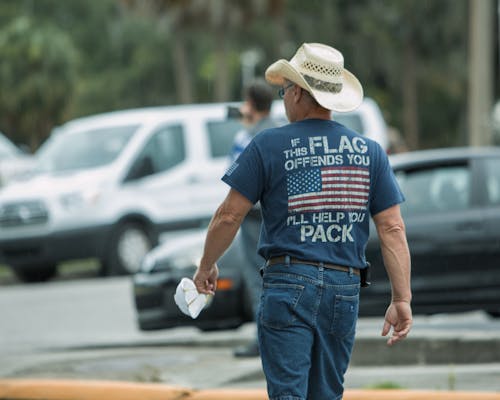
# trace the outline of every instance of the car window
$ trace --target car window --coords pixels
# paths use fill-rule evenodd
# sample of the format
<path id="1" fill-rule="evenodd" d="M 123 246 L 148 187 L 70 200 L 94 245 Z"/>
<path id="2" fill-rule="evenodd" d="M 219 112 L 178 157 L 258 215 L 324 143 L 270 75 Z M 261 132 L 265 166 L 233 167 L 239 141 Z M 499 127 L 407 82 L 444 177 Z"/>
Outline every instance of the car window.
<path id="1" fill-rule="evenodd" d="M 138 125 L 128 125 L 93 129 L 89 129 L 74 131 L 62 131 L 51 136 L 36 153 L 39 163 L 40 171 L 55 172 L 92 168 L 106 165 L 112 162 L 121 152 L 138 127 Z"/>
<path id="2" fill-rule="evenodd" d="M 334 120 L 352 130 L 356 132 L 361 134 L 365 134 L 363 127 L 363 124 L 360 115 L 355 113 L 351 113 L 353 114 L 335 114 L 333 118 Z"/>
<path id="3" fill-rule="evenodd" d="M 143 157 L 149 157 L 152 164 L 152 173 L 158 173 L 166 171 L 183 161 L 186 156 L 183 128 L 181 125 L 169 125 L 161 127 L 157 132 L 155 132 L 146 145 L 144 150 Z"/>
<path id="4" fill-rule="evenodd" d="M 447 211 L 453 211 L 464 210 L 468 208 L 470 204 L 470 171 L 467 165 L 459 166 L 441 166 L 410 171 L 397 171 L 396 176 L 406 199 L 401 207 L 404 215 L 415 215 L 427 213 L 435 213 Z"/>
<path id="5" fill-rule="evenodd" d="M 487 205 L 500 205 L 500 159 L 486 159 L 485 162 L 485 175 L 486 179 L 487 201 Z"/>
<path id="6" fill-rule="evenodd" d="M 228 156 L 230 152 L 235 135 L 242 127 L 241 123 L 235 119 L 226 119 L 228 120 L 207 121 L 207 127 L 210 150 L 210 156 L 213 158 Z"/>

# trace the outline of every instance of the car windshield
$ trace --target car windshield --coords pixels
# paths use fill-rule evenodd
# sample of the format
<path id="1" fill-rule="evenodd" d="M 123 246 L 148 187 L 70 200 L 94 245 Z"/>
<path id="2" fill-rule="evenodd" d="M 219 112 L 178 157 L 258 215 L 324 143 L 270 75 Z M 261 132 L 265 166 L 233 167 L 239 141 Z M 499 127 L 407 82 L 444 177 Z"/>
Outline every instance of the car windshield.
<path id="1" fill-rule="evenodd" d="M 366 134 L 363 130 L 363 125 L 361 119 L 359 115 L 354 113 L 338 114 L 336 112 L 333 119 L 339 123 L 356 132 L 362 134 Z"/>
<path id="2" fill-rule="evenodd" d="M 120 153 L 132 135 L 137 129 L 139 125 L 128 125 L 126 126 L 119 126 L 85 130 L 56 132 L 39 150 L 37 154 L 40 170 L 46 172 L 55 172 L 99 167 L 111 163 Z"/>

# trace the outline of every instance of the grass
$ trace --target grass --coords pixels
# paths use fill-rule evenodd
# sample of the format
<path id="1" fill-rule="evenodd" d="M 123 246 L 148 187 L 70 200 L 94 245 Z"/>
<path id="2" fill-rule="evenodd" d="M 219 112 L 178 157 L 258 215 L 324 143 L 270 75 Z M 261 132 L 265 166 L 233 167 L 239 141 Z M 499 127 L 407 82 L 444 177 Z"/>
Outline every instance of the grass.
<path id="1" fill-rule="evenodd" d="M 86 259 L 84 260 L 79 260 L 62 263 L 58 268 L 59 276 L 88 275 L 98 275 L 100 266 L 98 261 L 93 259 Z"/>
<path id="2" fill-rule="evenodd" d="M 366 386 L 365 389 L 383 390 L 388 389 L 407 389 L 397 383 L 389 381 L 383 381 L 375 384 Z M 447 389 L 445 390 L 452 391 L 456 391 L 456 382 L 457 378 L 454 370 L 453 365 L 450 365 L 450 369 L 448 373 L 447 380 Z M 442 390 L 438 386 L 437 390 Z"/>
<path id="3" fill-rule="evenodd" d="M 14 275 L 11 270 L 7 266 L 3 265 L 0 264 L 0 280 L 10 279 L 14 277 Z"/>
<path id="4" fill-rule="evenodd" d="M 382 382 L 367 386 L 366 389 L 382 390 L 391 389 L 404 389 L 404 387 L 394 382 L 389 381 L 386 381 Z"/>

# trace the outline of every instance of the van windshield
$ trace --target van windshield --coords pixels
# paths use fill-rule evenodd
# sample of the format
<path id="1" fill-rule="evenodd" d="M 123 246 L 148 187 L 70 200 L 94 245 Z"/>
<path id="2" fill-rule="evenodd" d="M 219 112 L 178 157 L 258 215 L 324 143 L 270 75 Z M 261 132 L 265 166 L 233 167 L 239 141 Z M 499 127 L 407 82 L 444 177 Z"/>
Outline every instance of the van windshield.
<path id="1" fill-rule="evenodd" d="M 0 133 L 0 159 L 13 157 L 19 153 L 18 149 L 6 138 L 3 136 L 1 132 Z"/>
<path id="2" fill-rule="evenodd" d="M 101 128 L 97 129 L 66 131 L 57 132 L 50 137 L 36 153 L 39 164 L 39 169 L 44 172 L 55 172 L 100 167 L 108 164 L 116 159 L 133 134 L 138 128 L 139 125 L 122 126 Z"/>

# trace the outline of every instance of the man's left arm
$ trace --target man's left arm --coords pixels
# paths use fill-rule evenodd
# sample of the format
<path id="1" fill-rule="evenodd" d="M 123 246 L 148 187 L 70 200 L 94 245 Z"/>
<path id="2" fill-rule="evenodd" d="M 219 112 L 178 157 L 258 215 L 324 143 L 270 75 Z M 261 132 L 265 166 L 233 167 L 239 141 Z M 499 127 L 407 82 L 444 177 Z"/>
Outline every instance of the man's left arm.
<path id="1" fill-rule="evenodd" d="M 411 260 L 405 233 L 405 229 L 404 222 L 401 216 L 399 205 L 395 205 L 373 216 L 379 237 L 384 264 L 390 280 L 392 292 L 392 300 L 386 312 L 382 335 L 386 336 L 393 327 L 393 331 L 387 343 L 391 345 L 405 338 L 411 329 L 412 321 L 411 300 L 412 296 L 411 289 Z"/>
<path id="2" fill-rule="evenodd" d="M 210 294 L 215 294 L 218 275 L 218 270 L 216 262 L 225 252 L 232 242 L 238 230 L 246 215 L 253 206 L 252 202 L 236 190 L 231 188 L 227 196 L 215 213 L 209 225 L 204 247 L 204 251 L 199 265 L 194 275 L 193 280 L 199 293 Z"/>

